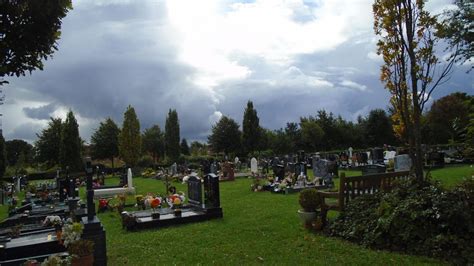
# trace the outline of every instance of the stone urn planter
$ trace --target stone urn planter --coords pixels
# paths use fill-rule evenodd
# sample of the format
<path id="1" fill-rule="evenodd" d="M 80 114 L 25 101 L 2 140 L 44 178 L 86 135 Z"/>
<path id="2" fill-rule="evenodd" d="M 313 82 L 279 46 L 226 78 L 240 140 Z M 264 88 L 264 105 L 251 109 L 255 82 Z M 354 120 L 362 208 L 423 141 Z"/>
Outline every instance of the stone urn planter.
<path id="1" fill-rule="evenodd" d="M 315 220 L 317 216 L 317 212 L 307 212 L 303 210 L 299 209 L 301 210 L 298 210 L 298 214 L 301 220 L 305 225 L 310 224 Z"/>
<path id="2" fill-rule="evenodd" d="M 321 199 L 319 194 L 316 189 L 306 189 L 301 191 L 299 197 L 299 202 L 302 209 L 298 210 L 299 215 L 306 228 L 311 228 L 312 222 L 316 220 L 318 214 L 318 210 L 321 205 Z"/>

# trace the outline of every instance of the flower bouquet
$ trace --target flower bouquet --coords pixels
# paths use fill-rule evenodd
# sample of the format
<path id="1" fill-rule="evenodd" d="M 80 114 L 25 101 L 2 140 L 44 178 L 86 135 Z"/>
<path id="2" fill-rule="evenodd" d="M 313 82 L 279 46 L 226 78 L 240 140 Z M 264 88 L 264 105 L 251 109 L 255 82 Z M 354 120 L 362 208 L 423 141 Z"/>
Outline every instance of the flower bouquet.
<path id="1" fill-rule="evenodd" d="M 92 265 L 93 260 L 94 242 L 90 240 L 85 239 L 81 239 L 81 237 L 84 227 L 82 223 L 73 222 L 75 223 L 66 223 L 63 227 L 63 245 L 67 248 L 69 253 L 72 257 L 72 265 Z"/>
<path id="2" fill-rule="evenodd" d="M 160 213 L 155 210 L 161 206 L 162 199 L 159 197 L 151 197 L 149 200 L 149 204 L 153 211 L 152 216 L 153 219 L 159 219 L 160 215 Z"/>
<path id="3" fill-rule="evenodd" d="M 55 229 L 56 237 L 58 241 L 61 241 L 62 235 L 62 229 L 63 221 L 61 217 L 56 215 L 51 215 L 53 216 L 46 216 L 46 218 L 42 221 L 43 226 L 53 226 Z"/>

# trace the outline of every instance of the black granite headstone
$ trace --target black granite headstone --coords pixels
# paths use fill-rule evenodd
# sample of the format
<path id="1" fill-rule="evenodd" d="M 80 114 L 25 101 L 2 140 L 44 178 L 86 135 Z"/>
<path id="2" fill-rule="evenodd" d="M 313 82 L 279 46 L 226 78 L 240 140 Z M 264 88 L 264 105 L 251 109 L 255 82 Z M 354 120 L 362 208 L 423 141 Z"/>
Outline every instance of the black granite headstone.
<path id="1" fill-rule="evenodd" d="M 190 176 L 188 180 L 188 201 L 190 204 L 201 208 L 202 206 L 202 187 L 201 180 L 198 178 L 194 176 Z"/>
<path id="2" fill-rule="evenodd" d="M 204 191 L 205 203 L 205 207 L 206 209 L 215 208 L 219 208 L 220 206 L 220 199 L 219 182 L 219 178 L 214 174 L 209 174 L 204 177 L 204 185 L 205 193 Z"/>
<path id="3" fill-rule="evenodd" d="M 386 171 L 386 167 L 385 165 L 375 164 L 373 165 L 367 165 L 362 168 L 362 175 L 368 175 L 372 174 L 385 173 Z"/>

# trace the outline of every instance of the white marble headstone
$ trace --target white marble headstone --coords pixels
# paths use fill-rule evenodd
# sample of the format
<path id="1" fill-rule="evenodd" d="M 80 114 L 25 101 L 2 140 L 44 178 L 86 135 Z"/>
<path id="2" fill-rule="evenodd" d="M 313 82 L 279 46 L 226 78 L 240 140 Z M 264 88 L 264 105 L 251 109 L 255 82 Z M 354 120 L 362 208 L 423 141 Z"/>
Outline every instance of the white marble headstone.
<path id="1" fill-rule="evenodd" d="M 253 173 L 257 173 L 258 171 L 258 162 L 256 158 L 254 157 L 252 157 L 251 160 L 251 172 Z"/>
<path id="2" fill-rule="evenodd" d="M 132 172 L 131 168 L 128 168 L 127 177 L 127 186 L 130 188 L 134 187 L 133 186 L 132 176 Z"/>

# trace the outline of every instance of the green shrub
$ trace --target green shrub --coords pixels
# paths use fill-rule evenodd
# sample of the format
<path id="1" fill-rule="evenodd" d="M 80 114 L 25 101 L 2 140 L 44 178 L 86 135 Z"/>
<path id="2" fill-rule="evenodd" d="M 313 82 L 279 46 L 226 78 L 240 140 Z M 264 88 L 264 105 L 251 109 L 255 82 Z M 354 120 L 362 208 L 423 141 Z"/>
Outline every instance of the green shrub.
<path id="1" fill-rule="evenodd" d="M 137 163 L 137 166 L 143 168 L 149 168 L 153 167 L 154 162 L 152 157 L 148 155 L 145 155 L 141 157 Z"/>
<path id="2" fill-rule="evenodd" d="M 441 258 L 457 264 L 474 263 L 474 241 L 472 237 L 474 233 L 474 180 L 467 180 L 452 190 L 443 189 L 438 183 L 427 181 L 421 184 L 414 181 L 406 181 L 399 184 L 392 192 L 384 194 L 380 193 L 358 197 L 349 203 L 339 217 L 330 225 L 330 233 L 372 248 L 388 249 L 398 251 Z"/>
<path id="3" fill-rule="evenodd" d="M 310 212 L 316 211 L 320 206 L 321 204 L 321 199 L 316 189 L 306 189 L 302 191 L 301 191 L 299 195 L 299 203 L 300 205 L 305 211 Z"/>

